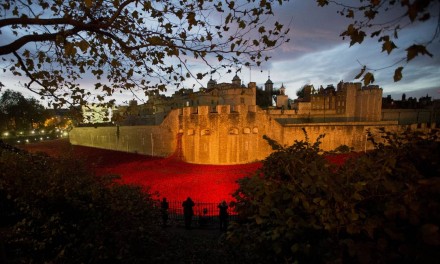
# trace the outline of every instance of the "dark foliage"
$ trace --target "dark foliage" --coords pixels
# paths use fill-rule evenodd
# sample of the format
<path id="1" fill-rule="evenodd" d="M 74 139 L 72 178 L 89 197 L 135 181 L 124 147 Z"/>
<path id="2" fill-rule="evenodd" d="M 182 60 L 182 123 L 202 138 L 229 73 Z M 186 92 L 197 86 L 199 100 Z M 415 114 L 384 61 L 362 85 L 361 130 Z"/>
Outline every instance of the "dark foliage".
<path id="1" fill-rule="evenodd" d="M 273 93 L 269 92 L 271 91 L 266 91 L 260 88 L 257 88 L 256 91 L 256 104 L 262 108 L 266 108 L 273 105 L 272 100 Z"/>
<path id="2" fill-rule="evenodd" d="M 5 240 L 6 259 L 11 262 L 36 263 L 50 262 L 61 263 L 97 263 L 110 261 L 127 262 L 140 262 L 161 258 L 161 244 L 156 226 L 157 212 L 149 195 L 138 187 L 113 184 L 112 177 L 95 177 L 82 164 L 72 159 L 53 159 L 43 155 L 30 154 L 3 144 L 1 150 L 0 204 L 2 204 L 2 219 L 1 226 L 10 230 Z"/>
<path id="3" fill-rule="evenodd" d="M 369 134 L 376 149 L 349 160 L 339 168 L 331 167 L 325 159 L 320 155 L 319 140 L 313 144 L 306 141 L 295 142 L 291 147 L 280 149 L 267 158 L 259 174 L 239 181 L 240 186 L 235 195 L 241 220 L 232 227 L 228 235 L 229 240 L 267 261 L 278 262 L 331 263 L 434 263 L 440 256 L 440 234 L 439 230 L 440 216 L 440 145 L 435 131 L 430 135 L 422 135 L 410 132 L 399 134 L 388 132 L 382 130 L 379 141 Z"/>

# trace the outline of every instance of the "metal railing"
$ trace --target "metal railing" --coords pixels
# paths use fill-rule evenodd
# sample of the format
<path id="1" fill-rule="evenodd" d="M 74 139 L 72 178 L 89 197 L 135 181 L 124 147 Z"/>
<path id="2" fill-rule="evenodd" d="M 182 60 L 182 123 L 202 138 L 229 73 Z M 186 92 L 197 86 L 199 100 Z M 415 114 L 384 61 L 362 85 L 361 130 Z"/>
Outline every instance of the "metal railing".
<path id="1" fill-rule="evenodd" d="M 195 201 L 195 205 L 193 208 L 194 214 L 192 220 L 192 227 L 200 227 L 215 228 L 219 227 L 219 212 L 218 203 L 197 202 Z M 183 201 L 168 201 L 169 205 L 168 214 L 168 220 L 170 224 L 179 225 L 183 225 L 184 219 L 184 214 L 182 205 Z M 234 211 L 232 207 L 228 207 L 229 221 L 233 221 L 237 219 L 237 215 Z M 161 201 L 157 201 L 157 206 L 160 208 Z"/>

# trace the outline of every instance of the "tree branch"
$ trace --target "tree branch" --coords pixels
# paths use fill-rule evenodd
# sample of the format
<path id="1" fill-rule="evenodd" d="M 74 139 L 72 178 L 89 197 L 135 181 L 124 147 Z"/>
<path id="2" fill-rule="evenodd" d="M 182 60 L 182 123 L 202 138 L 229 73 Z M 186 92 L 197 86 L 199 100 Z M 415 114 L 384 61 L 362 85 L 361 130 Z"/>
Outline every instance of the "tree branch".
<path id="1" fill-rule="evenodd" d="M 58 100 L 62 101 L 71 105 L 71 103 L 66 100 L 62 100 L 64 99 L 58 97 L 55 93 L 51 91 L 42 83 L 33 77 L 31 73 L 30 73 L 22 59 L 16 51 L 12 51 L 13 55 L 17 58 L 17 60 L 20 65 L 22 69 L 31 81 L 29 84 L 25 85 L 27 89 L 39 95 L 45 95 L 40 92 L 38 92 L 30 88 L 30 85 L 34 82 L 41 86 L 42 87 L 49 92 L 52 97 Z"/>

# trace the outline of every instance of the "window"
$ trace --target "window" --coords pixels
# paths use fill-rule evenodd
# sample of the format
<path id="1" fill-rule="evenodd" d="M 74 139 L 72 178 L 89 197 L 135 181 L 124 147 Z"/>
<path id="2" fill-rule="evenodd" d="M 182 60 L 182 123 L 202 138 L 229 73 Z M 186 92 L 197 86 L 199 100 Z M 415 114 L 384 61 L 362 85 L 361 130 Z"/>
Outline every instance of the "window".
<path id="1" fill-rule="evenodd" d="M 238 135 L 238 129 L 236 128 L 232 128 L 229 130 L 229 134 L 232 135 Z"/>
<path id="2" fill-rule="evenodd" d="M 201 132 L 202 137 L 204 135 L 210 135 L 210 133 L 211 133 L 209 129 L 202 129 Z"/>

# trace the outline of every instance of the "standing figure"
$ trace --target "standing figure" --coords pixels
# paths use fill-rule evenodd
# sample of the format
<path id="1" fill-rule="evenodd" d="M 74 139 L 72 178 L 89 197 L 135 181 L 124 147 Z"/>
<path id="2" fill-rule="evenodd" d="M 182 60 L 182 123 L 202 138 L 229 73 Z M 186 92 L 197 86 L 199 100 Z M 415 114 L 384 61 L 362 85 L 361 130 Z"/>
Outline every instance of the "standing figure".
<path id="1" fill-rule="evenodd" d="M 164 197 L 161 203 L 162 222 L 164 228 L 165 227 L 167 226 L 168 218 L 168 214 L 169 204 L 166 198 Z"/>
<path id="2" fill-rule="evenodd" d="M 226 231 L 227 230 L 228 220 L 228 206 L 226 202 L 226 201 L 223 200 L 218 206 L 219 210 L 220 228 L 222 231 Z"/>
<path id="3" fill-rule="evenodd" d="M 182 204 L 182 205 L 184 209 L 184 214 L 185 228 L 187 229 L 191 229 L 191 227 L 192 217 L 194 213 L 193 211 L 194 203 L 190 197 L 188 197 Z"/>
<path id="4" fill-rule="evenodd" d="M 200 227 L 206 227 L 208 223 L 208 218 L 207 213 L 208 215 L 208 210 L 207 208 L 203 208 L 203 215 L 201 216 L 199 216 L 199 223 Z"/>

